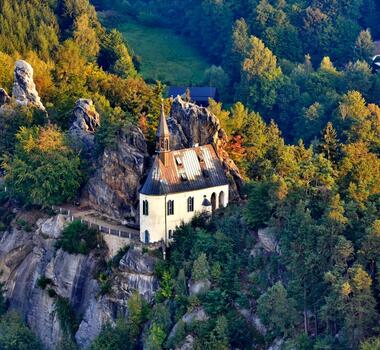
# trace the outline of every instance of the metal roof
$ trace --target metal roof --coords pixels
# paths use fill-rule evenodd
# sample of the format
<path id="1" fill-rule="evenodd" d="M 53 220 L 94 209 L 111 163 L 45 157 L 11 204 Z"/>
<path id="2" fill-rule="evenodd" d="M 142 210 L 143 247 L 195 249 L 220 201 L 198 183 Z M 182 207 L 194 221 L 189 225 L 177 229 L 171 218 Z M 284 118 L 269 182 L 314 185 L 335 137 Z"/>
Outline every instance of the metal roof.
<path id="1" fill-rule="evenodd" d="M 189 87 L 191 100 L 198 101 L 208 102 L 208 98 L 212 97 L 211 98 L 215 99 L 216 95 L 216 88 L 214 87 Z M 173 87 L 169 87 L 168 94 L 169 97 L 173 97 L 174 98 L 178 96 L 178 95 L 183 96 L 186 92 L 187 87 L 177 87 L 171 86 Z"/>
<path id="2" fill-rule="evenodd" d="M 228 180 L 222 166 L 222 164 L 215 151 L 212 145 L 203 146 L 173 151 L 170 151 L 168 166 L 164 165 L 158 156 L 155 157 L 154 163 L 143 186 L 139 192 L 147 195 L 163 195 L 173 193 L 187 192 L 201 189 L 224 185 L 228 184 Z"/>
<path id="3" fill-rule="evenodd" d="M 170 133 L 168 128 L 166 119 L 164 111 L 164 107 L 162 103 L 161 108 L 161 113 L 160 117 L 159 126 L 157 130 L 156 136 L 159 138 L 160 137 L 165 137 L 170 136 Z"/>

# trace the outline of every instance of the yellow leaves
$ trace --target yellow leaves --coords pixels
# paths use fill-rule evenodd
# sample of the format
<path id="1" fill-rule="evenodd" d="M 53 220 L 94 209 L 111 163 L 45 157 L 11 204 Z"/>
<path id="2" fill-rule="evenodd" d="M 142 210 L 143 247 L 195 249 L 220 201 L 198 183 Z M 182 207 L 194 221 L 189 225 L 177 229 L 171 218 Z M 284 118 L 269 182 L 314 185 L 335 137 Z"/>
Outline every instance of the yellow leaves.
<path id="1" fill-rule="evenodd" d="M 346 154 L 341 166 L 340 173 L 341 181 L 347 181 L 348 192 L 351 198 L 359 202 L 365 201 L 369 195 L 380 193 L 380 160 L 374 153 L 370 153 L 365 143 L 361 142 L 356 142 L 356 143 L 345 145 L 344 150 Z"/>
<path id="2" fill-rule="evenodd" d="M 372 225 L 372 231 L 371 231 L 374 236 L 379 237 L 380 237 L 380 220 L 375 220 L 373 224 Z"/>
<path id="3" fill-rule="evenodd" d="M 370 113 L 366 105 L 366 102 L 360 92 L 356 91 L 349 91 L 343 98 L 339 105 L 339 112 L 342 119 L 352 119 L 355 121 L 359 121 L 364 119 L 369 116 Z"/>
<path id="4" fill-rule="evenodd" d="M 75 43 L 79 46 L 83 55 L 87 57 L 93 57 L 97 55 L 99 51 L 99 45 L 97 35 L 95 29 L 91 27 L 88 15 L 87 14 L 83 14 L 76 19 L 75 26 L 74 39 Z"/>
<path id="5" fill-rule="evenodd" d="M 21 149 L 26 153 L 31 153 L 37 150 L 46 153 L 57 151 L 65 152 L 69 150 L 65 143 L 64 134 L 58 129 L 54 126 L 50 125 L 45 127 L 39 127 L 29 128 L 21 127 L 16 137 L 19 142 Z"/>
<path id="6" fill-rule="evenodd" d="M 46 152 L 55 151 L 64 151 L 68 149 L 64 143 L 64 137 L 63 135 L 56 127 L 52 126 L 48 126 L 48 127 L 40 129 L 38 143 L 37 141 L 38 148 L 42 151 Z"/>
<path id="7" fill-rule="evenodd" d="M 352 281 L 352 286 L 354 291 L 358 291 L 369 290 L 372 284 L 372 281 L 370 277 L 367 272 L 363 269 L 363 267 L 359 265 L 352 269 L 350 269 L 353 274 L 351 281 Z"/>
<path id="8" fill-rule="evenodd" d="M 341 292 L 343 297 L 347 299 L 353 295 L 361 295 L 362 293 L 371 292 L 371 288 L 372 282 L 371 278 L 361 265 L 357 265 L 354 267 L 349 269 L 349 277 L 350 275 L 349 281 L 342 282 L 341 288 Z"/>
<path id="9" fill-rule="evenodd" d="M 281 69 L 277 65 L 277 58 L 264 44 L 258 37 L 252 36 L 250 39 L 250 46 L 248 56 L 243 63 L 243 70 L 246 74 L 249 81 L 255 77 L 264 78 L 270 80 L 275 80 L 282 74 Z"/>
<path id="10" fill-rule="evenodd" d="M 348 281 L 347 281 L 343 283 L 341 289 L 342 295 L 346 298 L 348 298 L 352 291 L 351 287 Z"/>
<path id="11" fill-rule="evenodd" d="M 337 71 L 333 64 L 328 56 L 324 56 L 322 60 L 320 65 L 320 69 L 323 71 L 325 71 L 331 73 L 337 73 Z"/>

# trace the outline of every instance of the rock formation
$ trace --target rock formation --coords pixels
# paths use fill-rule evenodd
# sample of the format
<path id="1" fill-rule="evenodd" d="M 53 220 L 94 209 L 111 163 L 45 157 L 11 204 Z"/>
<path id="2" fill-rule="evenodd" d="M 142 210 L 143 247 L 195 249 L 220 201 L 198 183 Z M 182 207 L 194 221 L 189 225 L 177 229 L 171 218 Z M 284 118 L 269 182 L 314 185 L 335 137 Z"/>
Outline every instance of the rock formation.
<path id="1" fill-rule="evenodd" d="M 0 237 L 0 268 L 2 272 L 1 279 L 6 285 L 6 293 L 10 304 L 10 308 L 19 312 L 25 319 L 28 324 L 43 342 L 46 349 L 53 350 L 64 334 L 55 307 L 55 301 L 59 297 L 68 299 L 80 322 L 75 337 L 79 346 L 83 348 L 87 347 L 98 334 L 105 323 L 115 321 L 116 315 L 127 315 L 127 301 L 131 293 L 136 290 L 150 299 L 157 287 L 157 280 L 151 274 L 154 267 L 154 261 L 147 255 L 130 250 L 123 259 L 119 269 L 115 272 L 116 276 L 112 278 L 112 289 L 110 294 L 99 296 L 100 287 L 96 278 L 98 268 L 102 265 L 103 257 L 99 252 L 94 252 L 86 256 L 79 254 L 75 255 L 69 254 L 61 250 L 55 251 L 54 245 L 66 223 L 65 217 L 59 215 L 51 218 L 45 217 L 38 220 L 36 232 L 25 232 L 19 229 L 14 225 Z M 47 281 L 46 287 L 42 288 L 38 282 L 43 278 Z"/>
<path id="2" fill-rule="evenodd" d="M 9 103 L 11 99 L 9 95 L 7 93 L 3 88 L 0 88 L 0 107 L 5 104 Z"/>
<path id="3" fill-rule="evenodd" d="M 73 140 L 74 144 L 77 148 L 81 149 L 88 154 L 91 154 L 94 148 L 94 134 L 97 128 L 100 124 L 100 117 L 96 110 L 91 99 L 79 99 L 76 103 L 73 112 L 73 121 L 71 126 L 69 130 L 69 134 Z"/>
<path id="4" fill-rule="evenodd" d="M 33 69 L 31 65 L 25 61 L 19 59 L 16 63 L 14 73 L 14 81 L 12 97 L 15 99 L 18 104 L 27 106 L 31 105 L 43 111 L 46 111 L 44 106 L 41 101 L 34 82 L 33 79 Z"/>
<path id="5" fill-rule="evenodd" d="M 141 182 L 146 171 L 146 165 L 149 159 L 147 152 L 147 145 L 144 136 L 139 128 L 131 126 L 128 131 L 121 131 L 114 146 L 106 148 L 99 162 L 95 174 L 89 181 L 84 192 L 90 206 L 112 217 L 126 221 L 132 224 L 138 224 L 139 220 L 138 203 L 138 192 Z"/>
<path id="6" fill-rule="evenodd" d="M 227 136 L 221 127 L 218 119 L 204 107 L 201 107 L 185 101 L 179 96 L 174 99 L 168 123 L 171 134 L 171 149 L 178 149 L 192 147 L 196 145 L 214 144 L 217 152 L 223 163 L 226 172 L 230 181 L 230 200 L 237 200 L 240 196 L 239 194 L 242 188 L 243 180 L 236 165 L 225 150 L 228 140 Z"/>

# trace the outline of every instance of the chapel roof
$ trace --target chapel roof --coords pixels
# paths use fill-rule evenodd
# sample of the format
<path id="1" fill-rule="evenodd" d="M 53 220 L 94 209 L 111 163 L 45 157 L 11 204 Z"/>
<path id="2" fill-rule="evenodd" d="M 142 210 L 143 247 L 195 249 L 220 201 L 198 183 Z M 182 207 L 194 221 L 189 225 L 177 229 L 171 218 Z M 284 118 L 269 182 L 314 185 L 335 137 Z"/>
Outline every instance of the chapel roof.
<path id="1" fill-rule="evenodd" d="M 213 146 L 214 145 L 207 145 L 172 151 L 168 152 L 168 162 L 165 166 L 158 155 L 156 156 L 152 167 L 143 186 L 139 192 L 147 195 L 163 195 L 167 194 L 185 192 L 225 185 L 229 183 L 220 160 Z"/>
<path id="2" fill-rule="evenodd" d="M 157 131 L 157 135 L 156 133 L 157 138 L 164 137 L 169 137 L 170 135 L 170 134 L 167 123 L 166 118 L 164 111 L 164 107 L 162 103 L 161 110 L 161 112 L 159 124 Z"/>

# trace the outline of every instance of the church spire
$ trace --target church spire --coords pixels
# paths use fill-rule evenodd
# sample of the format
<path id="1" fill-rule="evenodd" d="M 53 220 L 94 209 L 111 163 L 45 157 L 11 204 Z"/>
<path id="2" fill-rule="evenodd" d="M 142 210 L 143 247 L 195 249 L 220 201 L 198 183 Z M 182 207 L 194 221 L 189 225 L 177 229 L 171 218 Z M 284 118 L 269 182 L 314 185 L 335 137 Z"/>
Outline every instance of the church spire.
<path id="1" fill-rule="evenodd" d="M 164 165 L 168 165 L 168 157 L 170 149 L 170 134 L 166 119 L 166 117 L 164 111 L 164 106 L 162 102 L 161 108 L 161 112 L 160 119 L 157 131 L 157 138 L 156 153 L 158 153 L 160 158 Z"/>

